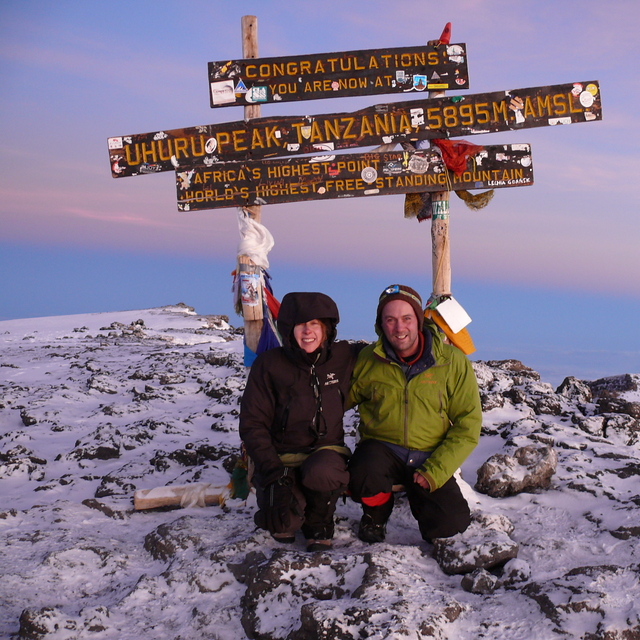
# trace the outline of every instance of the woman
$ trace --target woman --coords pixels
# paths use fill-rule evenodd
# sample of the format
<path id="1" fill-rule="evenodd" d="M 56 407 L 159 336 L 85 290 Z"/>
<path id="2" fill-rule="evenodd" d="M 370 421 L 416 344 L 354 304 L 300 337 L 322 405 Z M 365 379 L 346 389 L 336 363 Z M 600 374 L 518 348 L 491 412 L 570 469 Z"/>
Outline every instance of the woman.
<path id="1" fill-rule="evenodd" d="M 252 481 L 256 489 L 259 510 L 254 518 L 257 527 L 268 530 L 279 542 L 294 542 L 296 530 L 301 529 L 307 540 L 307 551 L 329 550 L 334 531 L 333 516 L 337 500 L 348 484 L 347 459 L 350 452 L 344 444 L 343 416 L 352 371 L 359 348 L 342 341 L 334 343 L 339 316 L 335 302 L 324 293 L 288 293 L 282 300 L 277 323 L 283 346 L 259 354 L 252 366 L 241 404 L 240 419 L 240 436 L 255 467 Z"/>

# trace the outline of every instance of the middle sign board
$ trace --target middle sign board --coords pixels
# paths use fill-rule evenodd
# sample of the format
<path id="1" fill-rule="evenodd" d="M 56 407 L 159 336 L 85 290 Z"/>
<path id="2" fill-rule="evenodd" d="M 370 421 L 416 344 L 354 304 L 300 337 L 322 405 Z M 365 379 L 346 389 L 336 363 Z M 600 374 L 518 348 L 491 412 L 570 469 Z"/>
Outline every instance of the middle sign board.
<path id="1" fill-rule="evenodd" d="M 597 80 L 479 94 L 458 95 L 377 105 L 349 113 L 320 114 L 315 116 L 290 116 L 272 117 L 109 138 L 108 143 L 113 178 L 180 169 L 195 162 L 212 165 L 219 162 L 289 156 L 405 142 L 415 143 L 423 139 L 445 138 L 554 125 L 596 121 L 602 118 L 599 86 Z"/>

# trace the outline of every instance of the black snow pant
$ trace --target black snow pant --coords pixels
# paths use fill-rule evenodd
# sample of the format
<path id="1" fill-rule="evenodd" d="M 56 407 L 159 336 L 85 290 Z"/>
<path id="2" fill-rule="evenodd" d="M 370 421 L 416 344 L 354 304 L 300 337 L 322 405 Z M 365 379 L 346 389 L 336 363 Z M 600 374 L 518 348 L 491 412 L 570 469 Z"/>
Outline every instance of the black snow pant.
<path id="1" fill-rule="evenodd" d="M 451 478 L 440 488 L 432 492 L 423 488 L 412 480 L 416 469 L 405 464 L 390 448 L 380 441 L 368 439 L 360 442 L 349 462 L 350 483 L 349 488 L 353 500 L 362 503 L 362 498 L 369 498 L 383 494 L 391 494 L 388 501 L 378 506 L 362 505 L 364 514 L 370 515 L 376 524 L 384 524 L 389 517 L 393 508 L 392 485 L 404 485 L 412 514 L 417 521 L 422 538 L 429 541 L 435 538 L 446 538 L 465 531 L 470 523 L 470 509 L 455 479 Z"/>
<path id="2" fill-rule="evenodd" d="M 334 533 L 333 517 L 338 498 L 346 490 L 348 482 L 347 462 L 344 456 L 332 449 L 321 449 L 309 455 L 299 467 L 293 468 L 294 485 L 293 490 L 295 500 L 291 512 L 291 523 L 288 531 L 283 533 L 294 535 L 300 528 L 306 538 L 318 540 L 331 539 Z M 257 475 L 252 480 L 255 487 L 259 510 L 265 507 L 265 488 Z"/>

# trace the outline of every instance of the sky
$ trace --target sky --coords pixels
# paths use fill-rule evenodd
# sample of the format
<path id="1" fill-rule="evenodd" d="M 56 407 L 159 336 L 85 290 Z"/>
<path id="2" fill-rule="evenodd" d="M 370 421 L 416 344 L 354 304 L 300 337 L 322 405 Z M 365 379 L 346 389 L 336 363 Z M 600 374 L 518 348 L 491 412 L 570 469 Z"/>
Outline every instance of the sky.
<path id="1" fill-rule="evenodd" d="M 639 8 L 634 0 L 509 2 L 501 0 L 400 1 L 251 1 L 195 0 L 183 3 L 148 0 L 110 2 L 2 0 L 0 12 L 0 319 L 135 309 L 185 302 L 203 314 L 227 314 L 235 326 L 243 323 L 233 312 L 230 288 L 239 237 L 234 208 L 178 213 L 172 173 L 112 179 L 106 143 L 109 137 L 243 119 L 242 107 L 209 108 L 207 62 L 241 57 L 241 16 L 257 16 L 259 56 L 266 57 L 420 45 L 439 36 L 446 22 L 452 22 L 452 42 L 466 43 L 471 94 L 592 80 L 601 83 L 603 121 L 472 137 L 474 143 L 531 143 L 534 162 L 534 186 L 498 190 L 489 206 L 474 213 L 452 196 L 450 231 L 453 294 L 473 319 L 468 327 L 477 349 L 472 359 L 519 359 L 556 385 L 568 374 L 587 379 L 640 371 L 640 261 L 637 187 L 640 89 L 637 82 Z M 263 206 L 262 220 L 276 240 L 268 260 L 277 298 L 292 290 L 321 290 L 335 298 L 341 311 L 340 337 L 372 339 L 376 297 L 391 282 L 410 284 L 427 299 L 431 291 L 431 241 L 429 224 L 403 219 L 403 195 Z M 385 95 L 262 106 L 262 116 L 346 112 L 385 101 Z"/>

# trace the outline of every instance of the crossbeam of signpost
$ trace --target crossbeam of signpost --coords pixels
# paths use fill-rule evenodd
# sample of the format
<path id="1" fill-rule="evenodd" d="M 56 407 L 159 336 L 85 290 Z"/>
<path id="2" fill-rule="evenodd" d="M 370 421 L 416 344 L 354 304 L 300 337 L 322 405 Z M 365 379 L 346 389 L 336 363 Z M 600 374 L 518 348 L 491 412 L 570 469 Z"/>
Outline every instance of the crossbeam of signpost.
<path id="1" fill-rule="evenodd" d="M 273 160 L 221 163 L 211 167 L 199 164 L 175 173 L 179 210 L 187 211 L 252 205 L 366 196 L 524 186 L 533 184 L 533 171 L 530 144 L 513 144 L 508 145 L 487 146 L 467 160 L 467 170 L 459 175 L 449 172 L 437 150 L 399 151 L 390 152 L 290 158 Z"/>
<path id="2" fill-rule="evenodd" d="M 425 46 L 340 52 L 296 56 L 242 60 L 228 60 L 208 63 L 210 107 L 219 107 L 343 97 L 347 96 L 415 92 L 437 89 L 468 89 L 468 74 L 466 62 L 466 45 L 454 44 L 445 47 Z"/>
<path id="3" fill-rule="evenodd" d="M 180 169 L 194 161 L 213 165 L 219 162 L 287 156 L 408 142 L 414 144 L 419 140 L 465 136 L 564 124 L 598 121 L 602 119 L 599 84 L 596 80 L 488 93 L 450 96 L 377 105 L 353 112 L 299 116 L 270 117 L 108 138 L 112 177 L 121 177 L 149 174 Z"/>

